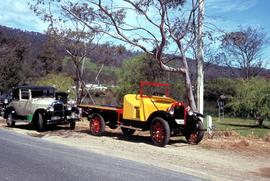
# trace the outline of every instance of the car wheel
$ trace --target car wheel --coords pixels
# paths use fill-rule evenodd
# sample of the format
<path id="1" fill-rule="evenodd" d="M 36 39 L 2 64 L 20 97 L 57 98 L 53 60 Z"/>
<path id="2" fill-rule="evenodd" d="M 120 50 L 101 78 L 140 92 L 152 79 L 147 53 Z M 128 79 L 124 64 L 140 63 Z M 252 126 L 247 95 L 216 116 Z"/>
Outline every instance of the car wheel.
<path id="1" fill-rule="evenodd" d="M 200 131 L 203 129 L 203 123 L 200 121 L 199 121 L 192 126 L 193 127 L 187 128 L 187 130 L 185 136 L 188 143 L 191 144 L 198 144 L 202 139 L 204 135 L 204 131 Z"/>
<path id="2" fill-rule="evenodd" d="M 170 137 L 170 128 L 168 122 L 164 120 L 164 119 L 160 117 L 157 117 L 153 119 L 151 124 L 150 129 L 151 138 L 154 144 L 158 146 L 163 147 L 167 144 L 168 144 Z"/>
<path id="3" fill-rule="evenodd" d="M 105 129 L 105 122 L 103 118 L 100 114 L 93 114 L 89 122 L 90 132 L 90 134 L 97 136 L 101 136 L 104 133 Z"/>
<path id="4" fill-rule="evenodd" d="M 37 124 L 38 128 L 37 128 L 39 132 L 41 132 L 45 131 L 46 126 L 46 122 L 44 118 L 44 114 L 43 116 L 42 113 L 38 113 L 38 126 Z"/>
<path id="5" fill-rule="evenodd" d="M 8 127 L 14 127 L 15 125 L 15 121 L 13 116 L 10 112 L 7 117 L 6 122 Z"/>
<path id="6" fill-rule="evenodd" d="M 75 122 L 71 122 L 70 125 L 70 129 L 73 130 L 74 130 L 76 126 L 76 122 L 74 121 Z"/>
<path id="7" fill-rule="evenodd" d="M 133 135 L 136 130 L 134 129 L 127 128 L 121 127 L 121 129 L 124 135 L 129 136 Z"/>

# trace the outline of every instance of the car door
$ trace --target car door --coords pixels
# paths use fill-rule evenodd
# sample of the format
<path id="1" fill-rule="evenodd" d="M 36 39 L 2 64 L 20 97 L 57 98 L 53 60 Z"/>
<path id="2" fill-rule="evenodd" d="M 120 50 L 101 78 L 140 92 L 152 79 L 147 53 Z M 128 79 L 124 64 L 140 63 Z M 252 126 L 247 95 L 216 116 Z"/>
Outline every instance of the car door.
<path id="1" fill-rule="evenodd" d="M 12 102 L 12 105 L 15 110 L 17 115 L 21 116 L 25 116 L 28 115 L 27 107 L 29 103 L 30 95 L 30 90 L 28 89 L 24 89 L 25 88 L 21 89 L 18 89 L 16 93 L 17 94 L 14 98 Z"/>
<path id="2" fill-rule="evenodd" d="M 29 114 L 30 114 L 30 108 L 31 90 L 29 89 L 21 89 L 21 96 L 20 103 L 19 103 L 21 111 L 21 115 L 25 116 Z"/>

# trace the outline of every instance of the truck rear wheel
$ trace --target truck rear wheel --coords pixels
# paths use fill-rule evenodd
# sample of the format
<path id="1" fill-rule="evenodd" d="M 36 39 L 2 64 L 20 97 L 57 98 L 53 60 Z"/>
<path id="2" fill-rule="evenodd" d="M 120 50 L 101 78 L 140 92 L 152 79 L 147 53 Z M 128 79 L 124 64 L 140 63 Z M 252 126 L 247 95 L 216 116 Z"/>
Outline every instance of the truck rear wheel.
<path id="1" fill-rule="evenodd" d="M 160 117 L 157 117 L 153 119 L 151 124 L 150 129 L 151 138 L 154 144 L 158 146 L 163 147 L 167 144 L 168 144 L 170 137 L 170 128 L 168 122 L 164 120 L 164 119 Z"/>
<path id="2" fill-rule="evenodd" d="M 90 135 L 91 134 L 95 136 L 100 136 L 104 133 L 105 129 L 105 122 L 103 118 L 100 114 L 96 113 L 97 114 L 93 114 L 89 122 L 90 131 Z"/>
<path id="3" fill-rule="evenodd" d="M 199 121 L 189 128 L 186 129 L 188 129 L 185 134 L 186 139 L 189 144 L 198 144 L 202 139 L 204 135 L 204 131 L 202 131 L 203 127 L 203 123 L 200 121 Z"/>
<path id="4" fill-rule="evenodd" d="M 129 136 L 133 135 L 136 130 L 134 129 L 127 128 L 123 127 L 121 127 L 121 129 L 124 135 Z"/>

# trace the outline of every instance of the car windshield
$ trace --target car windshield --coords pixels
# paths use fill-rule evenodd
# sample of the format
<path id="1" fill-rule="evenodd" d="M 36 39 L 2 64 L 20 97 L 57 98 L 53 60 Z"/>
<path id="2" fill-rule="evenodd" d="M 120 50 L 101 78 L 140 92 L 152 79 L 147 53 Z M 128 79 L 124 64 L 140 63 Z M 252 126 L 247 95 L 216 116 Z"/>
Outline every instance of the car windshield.
<path id="1" fill-rule="evenodd" d="M 46 89 L 37 89 L 31 90 L 32 94 L 32 98 L 45 97 L 54 97 L 54 89 L 52 88 L 48 88 Z"/>

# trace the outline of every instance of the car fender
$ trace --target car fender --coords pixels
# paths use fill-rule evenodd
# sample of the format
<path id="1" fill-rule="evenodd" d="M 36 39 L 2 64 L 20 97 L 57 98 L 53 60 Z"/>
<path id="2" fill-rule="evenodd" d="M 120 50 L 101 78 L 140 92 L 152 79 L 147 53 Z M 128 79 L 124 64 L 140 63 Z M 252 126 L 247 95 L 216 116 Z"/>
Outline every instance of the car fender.
<path id="1" fill-rule="evenodd" d="M 38 121 L 38 114 L 41 113 L 47 120 L 46 115 L 47 117 L 47 111 L 46 110 L 41 108 L 42 109 L 37 109 L 34 113 L 33 115 L 32 122 L 35 121 L 33 122 Z"/>
<path id="2" fill-rule="evenodd" d="M 4 113 L 4 119 L 7 119 L 8 114 L 11 113 L 14 115 L 16 115 L 15 109 L 12 107 L 7 107 Z"/>

